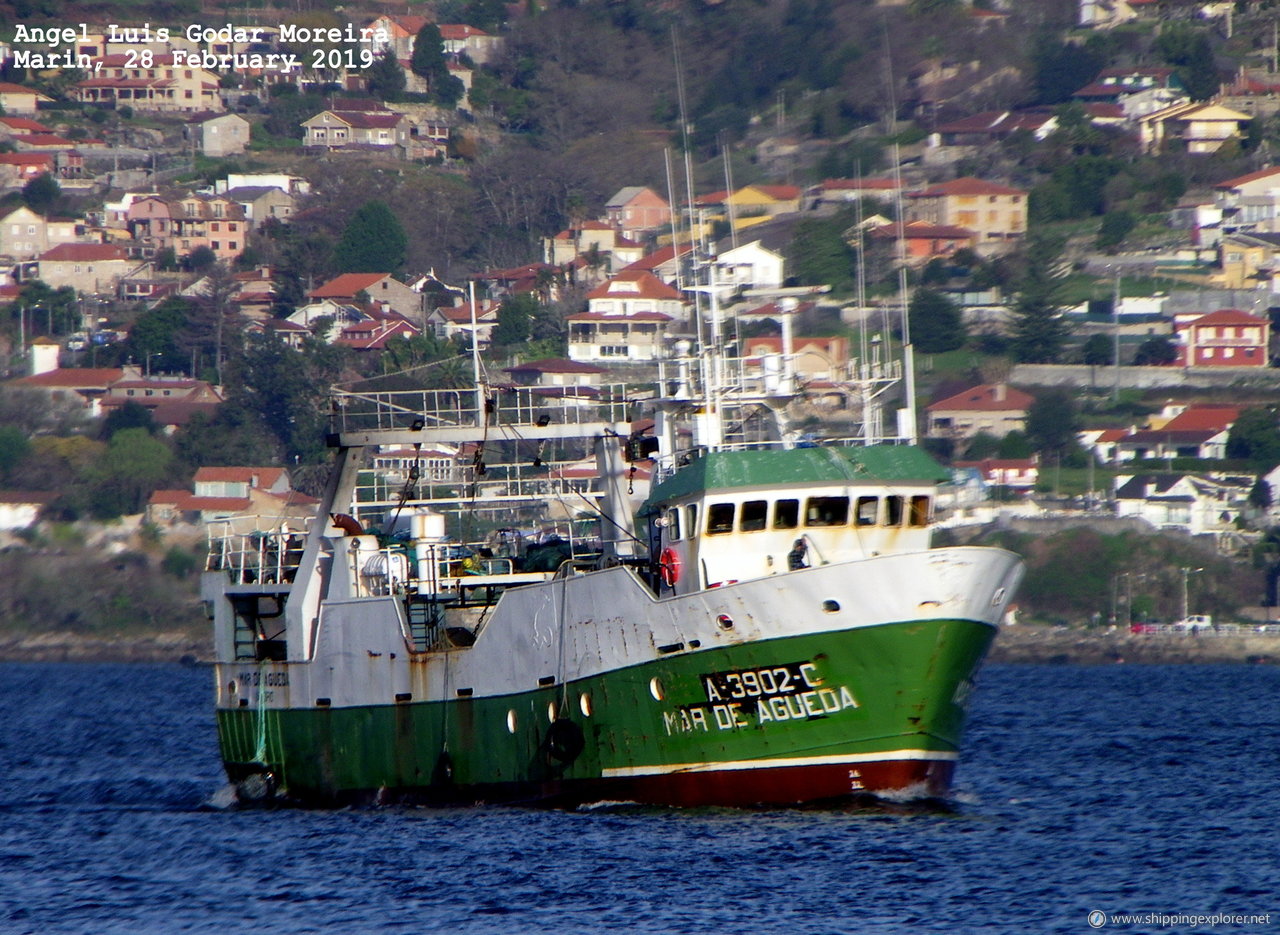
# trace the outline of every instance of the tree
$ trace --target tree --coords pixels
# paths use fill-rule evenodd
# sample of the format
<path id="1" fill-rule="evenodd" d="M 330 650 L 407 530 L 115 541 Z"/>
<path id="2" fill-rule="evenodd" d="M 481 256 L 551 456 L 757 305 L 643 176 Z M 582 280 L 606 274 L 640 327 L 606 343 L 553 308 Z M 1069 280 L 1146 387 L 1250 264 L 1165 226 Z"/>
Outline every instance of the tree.
<path id="1" fill-rule="evenodd" d="M 807 285 L 828 284 L 838 290 L 848 287 L 853 282 L 854 253 L 844 238 L 844 231 L 849 226 L 843 214 L 829 218 L 810 218 L 799 221 L 795 226 L 793 238 L 789 249 L 788 266 L 799 283 Z"/>
<path id="2" fill-rule="evenodd" d="M 26 183 L 22 190 L 22 198 L 27 207 L 38 214 L 47 215 L 51 211 L 61 195 L 61 189 L 53 176 L 49 173 L 44 173 Z"/>
<path id="3" fill-rule="evenodd" d="M 19 427 L 12 425 L 2 425 L 0 429 L 0 481 L 7 481 L 12 471 L 29 453 L 31 449 L 31 444 L 25 433 Z"/>
<path id="4" fill-rule="evenodd" d="M 1095 245 L 1100 249 L 1107 250 L 1119 246 L 1136 225 L 1136 219 L 1130 210 L 1112 210 L 1103 215 Z"/>
<path id="5" fill-rule="evenodd" d="M 1027 250 L 1027 267 L 1019 285 L 1011 323 L 1012 340 L 1011 347 L 1016 360 L 1026 363 L 1054 363 L 1059 358 L 1070 331 L 1069 323 L 1063 317 L 1057 299 L 1062 277 L 1054 270 L 1058 255 L 1058 245 L 1039 239 L 1029 243 Z"/>
<path id="6" fill-rule="evenodd" d="M 1064 390 L 1053 390 L 1038 395 L 1027 412 L 1026 436 L 1033 449 L 1045 455 L 1054 455 L 1060 458 L 1077 444 L 1076 434 L 1079 415 L 1072 395 Z"/>
<path id="7" fill-rule="evenodd" d="M 185 259 L 186 266 L 191 270 L 197 272 L 204 272 L 218 262 L 217 256 L 211 248 L 203 244 L 194 248 Z"/>
<path id="8" fill-rule="evenodd" d="M 499 308 L 497 315 L 498 320 L 492 336 L 492 341 L 495 345 L 504 346 L 519 344 L 528 340 L 531 334 L 531 321 L 538 312 L 538 302 L 531 293 L 523 293 L 506 297 Z"/>
<path id="9" fill-rule="evenodd" d="M 386 203 L 379 201 L 369 201 L 357 210 L 350 219 L 335 250 L 335 259 L 338 269 L 343 272 L 370 272 L 397 273 L 404 264 L 407 247 L 407 237 L 403 228 Z"/>
<path id="10" fill-rule="evenodd" d="M 1261 511 L 1265 511 L 1271 506 L 1273 499 L 1270 485 L 1265 478 L 1259 477 L 1248 495 L 1247 502 L 1252 506 Z"/>
<path id="11" fill-rule="evenodd" d="M 912 341 L 921 353 L 942 353 L 962 347 L 967 339 L 967 333 L 958 307 L 945 295 L 930 289 L 920 288 L 912 295 L 908 311 Z"/>
<path id="12" fill-rule="evenodd" d="M 119 431 L 138 428 L 144 430 L 150 435 L 154 435 L 156 426 L 150 410 L 133 400 L 128 400 L 121 406 L 112 410 L 103 421 L 100 433 L 101 438 L 109 440 Z"/>
<path id="13" fill-rule="evenodd" d="M 1168 336 L 1155 336 L 1144 341 L 1135 352 L 1134 364 L 1138 366 L 1162 366 L 1174 363 L 1177 359 L 1177 347 Z"/>
<path id="14" fill-rule="evenodd" d="M 427 82 L 430 96 L 435 103 L 450 107 L 455 106 L 465 91 L 462 81 L 450 72 L 439 27 L 433 23 L 427 23 L 416 34 L 410 65 L 411 70 Z"/>
<path id="15" fill-rule="evenodd" d="M 91 464 L 86 472 L 85 479 L 90 486 L 89 507 L 97 517 L 103 518 L 140 512 L 150 491 L 166 478 L 173 460 L 173 453 L 167 444 L 154 437 L 144 428 L 125 428 L 113 434 L 102 457 Z"/>
<path id="16" fill-rule="evenodd" d="M 393 49 L 388 46 L 366 71 L 369 91 L 376 97 L 388 101 L 397 101 L 406 88 L 406 80 L 404 72 L 396 59 Z"/>
<path id="17" fill-rule="evenodd" d="M 1184 23 L 1169 23 L 1162 29 L 1156 43 L 1156 49 L 1170 65 L 1175 66 L 1175 73 L 1193 101 L 1206 101 L 1219 91 L 1219 75 L 1210 41 L 1206 32 Z"/>
<path id="18" fill-rule="evenodd" d="M 1102 334 L 1094 334 L 1087 339 L 1082 348 L 1082 359 L 1085 364 L 1091 366 L 1104 366 L 1114 364 L 1114 340 Z"/>
<path id="19" fill-rule="evenodd" d="M 1275 412 L 1265 408 L 1250 408 L 1241 413 L 1229 431 L 1225 453 L 1228 458 L 1248 460 L 1268 468 L 1280 463 L 1280 429 Z"/>

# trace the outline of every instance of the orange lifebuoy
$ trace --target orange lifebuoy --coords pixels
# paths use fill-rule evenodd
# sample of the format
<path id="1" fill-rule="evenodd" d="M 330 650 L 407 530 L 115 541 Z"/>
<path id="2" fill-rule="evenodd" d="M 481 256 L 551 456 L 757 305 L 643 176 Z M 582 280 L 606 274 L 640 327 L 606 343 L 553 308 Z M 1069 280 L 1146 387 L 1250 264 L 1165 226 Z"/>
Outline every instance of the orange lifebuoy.
<path id="1" fill-rule="evenodd" d="M 680 578 L 681 570 L 681 562 L 678 554 L 672 547 L 666 547 L 661 553 L 659 561 L 659 570 L 662 581 L 667 587 L 673 587 Z"/>

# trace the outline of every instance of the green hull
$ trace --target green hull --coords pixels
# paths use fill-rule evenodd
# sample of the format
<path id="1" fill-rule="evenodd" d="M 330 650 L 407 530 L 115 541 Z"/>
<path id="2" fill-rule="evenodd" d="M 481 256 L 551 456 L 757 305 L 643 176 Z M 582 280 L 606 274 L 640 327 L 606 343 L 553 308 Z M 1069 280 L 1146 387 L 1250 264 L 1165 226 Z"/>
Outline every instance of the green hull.
<path id="1" fill-rule="evenodd" d="M 273 788 L 291 800 L 320 804 L 350 801 L 543 801 L 565 804 L 609 799 L 683 805 L 792 803 L 908 789 L 932 796 L 945 795 L 959 748 L 969 687 L 997 631 L 988 624 L 963 620 L 931 620 L 880 625 L 667 655 L 655 661 L 544 689 L 501 696 L 359 707 L 224 708 L 217 711 L 222 755 L 232 781 L 268 777 Z"/>

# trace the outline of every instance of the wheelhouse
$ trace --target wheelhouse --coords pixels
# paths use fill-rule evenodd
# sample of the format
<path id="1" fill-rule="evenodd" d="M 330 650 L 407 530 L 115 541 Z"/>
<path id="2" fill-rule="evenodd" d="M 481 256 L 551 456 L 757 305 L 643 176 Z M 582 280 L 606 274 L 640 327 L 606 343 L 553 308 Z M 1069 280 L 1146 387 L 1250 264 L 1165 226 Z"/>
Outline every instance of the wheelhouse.
<path id="1" fill-rule="evenodd" d="M 885 446 L 855 449 L 810 449 L 798 460 L 793 450 L 784 461 L 777 452 L 751 451 L 709 453 L 700 471 L 686 470 L 654 490 L 642 514 L 649 520 L 650 548 L 660 572 L 659 591 L 680 594 L 703 588 L 786 573 L 797 568 L 929 548 L 936 484 L 946 477 L 936 463 L 916 449 Z M 697 482 L 685 480 L 692 473 Z"/>

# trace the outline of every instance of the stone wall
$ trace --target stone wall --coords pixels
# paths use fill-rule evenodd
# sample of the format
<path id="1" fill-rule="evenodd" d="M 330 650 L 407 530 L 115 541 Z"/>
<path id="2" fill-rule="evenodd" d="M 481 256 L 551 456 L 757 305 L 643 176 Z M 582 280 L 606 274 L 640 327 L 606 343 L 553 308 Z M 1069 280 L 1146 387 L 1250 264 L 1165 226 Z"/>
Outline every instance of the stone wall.
<path id="1" fill-rule="evenodd" d="M 1272 368 L 1223 367 L 1187 369 L 1175 367 L 1101 366 L 1073 365 L 1019 364 L 1012 368 L 1007 382 L 1020 387 L 1038 386 L 1083 388 L 1090 385 L 1102 391 L 1116 385 L 1118 369 L 1119 387 L 1126 389 L 1177 389 L 1249 388 L 1280 390 L 1280 369 Z"/>

